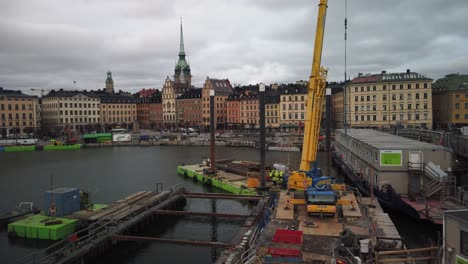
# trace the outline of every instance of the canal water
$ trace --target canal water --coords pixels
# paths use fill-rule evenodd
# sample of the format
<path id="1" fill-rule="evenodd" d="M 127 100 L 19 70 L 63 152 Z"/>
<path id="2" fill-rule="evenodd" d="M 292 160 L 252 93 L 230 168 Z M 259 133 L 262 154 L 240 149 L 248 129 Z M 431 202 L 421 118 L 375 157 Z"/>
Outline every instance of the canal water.
<path id="1" fill-rule="evenodd" d="M 107 204 L 141 190 L 154 190 L 157 183 L 163 183 L 165 187 L 180 184 L 193 192 L 222 192 L 180 176 L 176 172 L 177 165 L 199 163 L 203 157 L 209 156 L 209 148 L 193 146 L 158 146 L 154 147 L 124 147 L 85 149 L 76 151 L 0 153 L 0 210 L 11 208 L 23 201 L 32 201 L 42 208 L 44 191 L 49 190 L 51 176 L 53 187 L 77 187 L 91 192 L 93 202 Z M 111 251 L 100 259 L 98 263 L 152 263 L 156 261 L 162 263 L 211 263 L 220 252 L 209 248 L 160 244 L 156 243 L 145 244 L 128 242 Z M 141 235 L 178 239 L 228 242 L 238 232 L 241 220 L 227 220 L 197 217 L 166 217 L 163 223 L 150 227 Z M 10 263 L 21 257 L 38 249 L 47 247 L 48 242 L 31 240 L 17 240 L 13 242 L 8 240 L 6 230 L 0 230 L 0 255 L 3 263 Z M 248 203 L 236 201 L 200 199 L 188 199 L 186 210 L 226 213 L 246 213 L 252 208 Z M 415 229 L 419 226 L 403 216 L 398 218 L 397 227 L 405 232 L 404 236 L 414 245 L 426 244 L 428 229 Z M 216 152 L 217 159 L 237 159 L 259 161 L 259 153 L 258 149 L 217 147 Z M 300 165 L 300 152 L 267 152 L 267 163 L 289 163 L 294 169 Z M 317 158 L 323 169 L 327 163 L 326 154 L 321 152 Z M 338 177 L 335 170 L 331 169 L 330 175 Z"/>

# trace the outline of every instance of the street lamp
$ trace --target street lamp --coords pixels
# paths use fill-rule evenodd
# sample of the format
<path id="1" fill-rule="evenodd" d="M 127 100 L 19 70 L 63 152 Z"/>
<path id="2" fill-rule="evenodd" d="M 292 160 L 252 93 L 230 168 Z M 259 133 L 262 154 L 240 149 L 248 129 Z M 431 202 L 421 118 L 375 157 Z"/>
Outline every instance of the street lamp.
<path id="1" fill-rule="evenodd" d="M 261 187 L 262 189 L 266 187 L 265 184 L 265 154 L 266 156 L 265 149 L 265 84 L 261 83 L 259 85 L 259 97 L 260 119 L 260 165 L 261 183 Z"/>
<path id="2" fill-rule="evenodd" d="M 210 148 L 210 161 L 211 173 L 214 174 L 215 172 L 215 123 L 214 118 L 215 120 L 214 109 L 214 103 L 215 91 L 214 89 L 210 89 L 209 93 L 210 97 L 210 143 L 211 141 Z"/>

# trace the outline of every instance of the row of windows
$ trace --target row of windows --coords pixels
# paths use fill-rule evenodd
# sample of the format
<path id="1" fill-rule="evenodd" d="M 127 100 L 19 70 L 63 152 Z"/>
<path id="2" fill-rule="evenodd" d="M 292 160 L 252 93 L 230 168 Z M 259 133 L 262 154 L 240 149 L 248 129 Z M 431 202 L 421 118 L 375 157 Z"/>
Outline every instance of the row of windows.
<path id="1" fill-rule="evenodd" d="M 366 92 L 364 91 L 370 92 L 371 90 L 371 86 L 367 86 L 365 90 L 365 87 L 363 86 L 359 87 L 354 87 L 354 92 Z M 407 90 L 408 89 L 412 89 L 414 87 L 415 89 L 419 89 L 420 88 L 420 84 L 418 83 L 413 86 L 414 85 L 410 83 L 406 85 Z M 394 84 L 390 86 L 392 90 L 396 90 L 397 86 L 398 85 Z M 399 89 L 402 90 L 404 89 L 404 84 L 399 84 Z M 383 85 L 382 88 L 382 90 L 386 91 L 387 89 L 387 85 Z M 377 91 L 377 86 L 372 86 L 372 91 Z M 424 83 L 423 86 L 423 88 L 428 88 L 428 83 Z"/>
<path id="2" fill-rule="evenodd" d="M 109 108 L 123 108 L 121 109 L 130 108 L 136 108 L 136 105 L 123 104 L 123 105 L 121 104 L 119 105 L 109 105 L 108 109 Z M 102 108 L 106 108 L 106 105 L 104 104 L 103 103 Z"/>
<path id="3" fill-rule="evenodd" d="M 136 118 L 133 118 L 133 121 L 132 118 L 128 117 L 111 117 L 113 118 L 109 117 L 108 119 L 105 117 L 103 117 L 103 121 L 104 123 L 111 122 L 129 122 L 136 121 Z"/>
<path id="4" fill-rule="evenodd" d="M 293 106 L 292 104 L 288 104 L 287 107 L 286 104 L 282 104 L 282 110 L 285 111 L 286 111 L 286 108 L 289 110 L 293 110 Z M 300 103 L 300 110 L 304 110 L 305 109 L 305 105 L 304 103 Z M 299 109 L 299 104 L 295 103 L 297 104 L 294 104 L 294 110 L 299 110 L 298 107 Z"/>
<path id="5" fill-rule="evenodd" d="M 382 116 L 382 120 L 377 120 L 377 115 L 355 115 L 355 121 L 387 121 L 387 116 L 388 115 L 384 114 Z M 399 115 L 399 119 L 398 120 L 402 121 L 405 120 L 405 115 L 404 113 L 400 113 Z M 414 116 L 415 120 L 421 120 L 421 117 L 419 113 L 415 113 Z M 407 118 L 406 120 L 412 120 L 413 116 L 413 113 L 409 113 L 407 114 Z M 428 120 L 429 118 L 429 114 L 424 112 L 423 116 L 423 120 Z M 397 120 L 397 114 L 392 114 L 391 116 L 391 120 L 395 121 Z"/>
<path id="6" fill-rule="evenodd" d="M 89 110 L 70 110 L 71 111 L 65 110 L 66 111 L 60 110 L 60 115 L 93 115 L 99 115 L 100 113 L 98 109 L 98 111 L 94 110 L 93 111 Z"/>
<path id="7" fill-rule="evenodd" d="M 59 107 L 62 108 L 62 107 L 69 108 L 99 108 L 99 104 L 91 103 L 72 103 L 59 103 Z"/>
<path id="8" fill-rule="evenodd" d="M 25 98 L 27 99 L 23 98 L 19 99 L 20 98 L 14 98 L 2 96 L 0 96 L 0 100 L 16 101 L 32 101 L 32 99 L 30 98 Z"/>
<path id="9" fill-rule="evenodd" d="M 293 98 L 292 96 L 281 96 L 281 101 L 292 101 Z M 298 101 L 299 97 L 300 99 L 300 101 L 304 101 L 305 100 L 305 96 L 303 95 L 299 96 L 294 96 L 294 100 L 294 101 Z"/>
<path id="10" fill-rule="evenodd" d="M 13 126 L 13 122 L 10 122 L 8 123 L 11 128 Z M 2 122 L 2 127 L 6 127 L 6 123 L 4 122 Z M 20 122 L 15 122 L 16 127 L 17 126 L 20 126 Z M 27 124 L 27 122 L 22 122 L 22 126 L 26 126 Z M 29 122 L 29 126 L 33 126 L 33 122 Z"/>
<path id="11" fill-rule="evenodd" d="M 455 103 L 455 109 L 460 109 L 460 103 Z M 466 103 L 464 103 L 464 109 L 468 109 L 468 102 Z"/>
<path id="12" fill-rule="evenodd" d="M 460 119 L 460 114 L 455 114 L 455 119 Z M 468 120 L 468 114 L 464 114 L 464 119 L 467 120 Z"/>
<path id="13" fill-rule="evenodd" d="M 355 112 L 362 111 L 371 111 L 371 105 L 359 105 L 361 106 L 355 105 Z M 388 110 L 386 104 L 382 104 L 382 109 L 378 109 L 379 110 L 387 111 Z M 372 111 L 377 111 L 377 105 L 373 103 L 372 107 Z M 399 104 L 399 110 L 405 110 L 404 105 L 405 104 Z M 416 102 L 414 110 L 415 109 L 420 109 L 420 104 Z M 397 110 L 397 104 L 392 104 L 392 110 Z M 413 105 L 411 104 L 407 104 L 407 110 L 411 110 Z M 424 103 L 423 105 L 423 109 L 428 109 L 428 103 Z"/>
<path id="14" fill-rule="evenodd" d="M 288 114 L 288 118 L 289 120 L 293 119 L 293 115 L 295 120 L 296 119 L 297 120 L 300 115 L 301 120 L 304 120 L 304 114 L 302 111 L 300 114 L 296 113 L 290 113 Z M 286 120 L 286 113 L 283 113 L 283 120 Z"/>
<path id="15" fill-rule="evenodd" d="M 465 93 L 464 96 L 465 99 L 468 99 L 468 93 Z M 460 94 L 456 94 L 456 98 L 459 99 L 460 98 Z"/>
<path id="16" fill-rule="evenodd" d="M 132 113 L 132 111 L 128 110 L 130 111 L 112 111 L 111 113 L 110 109 L 108 112 L 107 110 L 107 114 L 109 115 L 113 114 L 111 115 L 131 115 Z M 103 115 L 106 115 L 106 111 L 103 111 Z M 136 113 L 137 112 L 133 111 L 133 115 L 136 115 Z"/>
<path id="17" fill-rule="evenodd" d="M 360 96 L 360 100 L 361 102 L 366 101 L 371 101 L 371 96 L 369 95 L 365 96 Z M 412 93 L 408 93 L 407 96 L 407 100 L 412 100 Z M 404 95 L 405 94 L 401 93 L 399 95 L 399 100 L 404 100 Z M 382 96 L 382 100 L 385 101 L 387 100 L 387 94 L 383 94 Z M 420 93 L 416 93 L 415 95 L 415 99 L 421 99 L 420 97 Z M 423 99 L 428 99 L 428 93 L 423 93 Z M 372 95 L 372 101 L 377 101 L 377 95 Z M 396 100 L 397 98 L 397 94 L 392 94 L 392 100 Z M 358 102 L 359 100 L 359 96 L 354 96 L 355 100 L 353 101 Z"/>
<path id="18" fill-rule="evenodd" d="M 99 118 L 93 117 L 95 118 L 90 118 L 84 117 L 86 118 L 60 118 L 60 122 L 63 123 L 64 123 L 64 120 L 66 124 L 70 123 L 74 123 L 74 122 L 78 123 L 83 123 L 83 120 L 86 123 L 91 122 L 95 122 L 93 123 L 100 122 L 100 118 L 98 117 Z"/>
<path id="19" fill-rule="evenodd" d="M 5 110 L 7 108 L 8 110 L 12 110 L 13 106 L 10 104 L 8 104 L 6 108 L 4 104 L 1 104 L 0 107 L 1 110 Z M 15 104 L 14 106 L 14 110 L 20 110 L 18 104 Z M 24 104 L 21 105 L 21 110 L 26 110 L 26 105 Z M 27 110 L 32 110 L 32 105 L 30 104 L 27 105 Z"/>
<path id="20" fill-rule="evenodd" d="M 1 119 L 4 120 L 6 119 L 6 117 L 5 113 L 2 113 L 1 115 Z M 8 115 L 8 119 L 11 120 L 13 119 L 13 117 L 12 113 L 9 113 Z M 15 116 L 15 118 L 17 121 L 20 117 L 19 113 L 16 113 Z M 24 113 L 21 115 L 22 119 L 26 119 L 27 115 Z M 29 113 L 29 119 L 33 119 L 33 117 L 32 113 Z"/>

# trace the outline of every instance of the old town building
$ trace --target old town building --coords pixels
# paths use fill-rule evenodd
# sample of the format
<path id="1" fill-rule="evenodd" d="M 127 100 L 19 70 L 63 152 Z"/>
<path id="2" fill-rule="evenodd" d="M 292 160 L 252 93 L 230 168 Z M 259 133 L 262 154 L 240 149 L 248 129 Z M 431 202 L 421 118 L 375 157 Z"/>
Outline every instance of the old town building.
<path id="1" fill-rule="evenodd" d="M 218 126 L 223 126 L 223 127 L 227 125 L 227 99 L 230 94 L 234 91 L 228 79 L 211 79 L 207 77 L 204 84 L 202 92 L 203 111 L 202 115 L 203 121 L 203 126 L 208 127 L 210 123 L 210 104 L 210 90 L 213 89 L 215 93 L 215 103 L 214 107 L 215 111 L 215 121 Z"/>
<path id="2" fill-rule="evenodd" d="M 176 102 L 178 117 L 177 117 L 180 127 L 198 127 L 202 125 L 202 91 L 201 87 L 196 89 L 190 89 L 181 95 L 177 98 Z"/>
<path id="3" fill-rule="evenodd" d="M 121 128 L 132 129 L 137 121 L 136 104 L 136 100 L 130 95 L 123 92 L 110 94 L 106 93 L 99 93 L 100 102 L 101 124 L 107 131 L 113 128 Z"/>
<path id="4" fill-rule="evenodd" d="M 265 94 L 265 123 L 267 128 L 279 128 L 280 126 L 280 118 L 279 109 L 280 95 L 279 91 L 275 89 L 268 89 L 267 87 L 267 90 Z"/>
<path id="5" fill-rule="evenodd" d="M 230 95 L 229 95 L 226 102 L 227 114 L 227 123 L 229 128 L 240 128 L 240 122 L 241 124 L 240 117 L 240 94 L 235 93 Z"/>
<path id="6" fill-rule="evenodd" d="M 140 128 L 155 128 L 162 122 L 156 122 L 159 120 L 156 116 L 156 112 L 160 114 L 162 120 L 162 112 L 156 109 L 162 109 L 161 104 L 161 93 L 156 89 L 151 89 L 147 90 L 143 89 L 135 94 L 135 98 L 137 113 L 137 117 L 138 123 Z"/>
<path id="7" fill-rule="evenodd" d="M 174 80 L 171 80 L 168 76 L 166 79 L 162 91 L 163 120 L 164 125 L 167 127 L 175 127 L 178 123 L 177 116 L 176 98 L 177 98 L 190 89 L 194 89 L 191 83 L 191 78 L 192 78 L 190 66 L 186 60 L 186 56 L 184 48 L 183 31 L 181 23 L 180 28 L 180 37 L 179 58 L 177 63 L 174 69 Z"/>
<path id="8" fill-rule="evenodd" d="M 339 129 L 344 127 L 344 91 L 340 91 L 332 95 L 332 106 L 333 120 L 332 125 L 335 129 Z"/>
<path id="9" fill-rule="evenodd" d="M 347 120 L 350 127 L 391 127 L 398 126 L 422 128 L 429 128 L 432 124 L 432 79 L 426 77 L 416 72 L 412 72 L 408 69 L 405 73 L 387 73 L 383 71 L 379 74 L 369 74 L 365 75 L 361 74 L 352 80 L 348 87 L 348 91 L 347 95 L 349 104 Z"/>
<path id="10" fill-rule="evenodd" d="M 38 119 L 37 115 L 38 103 L 38 98 L 35 96 L 26 95 L 20 91 L 8 90 L 0 87 L 0 114 L 1 112 L 0 121 L 0 139 L 12 135 L 21 135 L 33 133 L 38 129 Z"/>
<path id="11" fill-rule="evenodd" d="M 280 127 L 283 128 L 296 128 L 303 124 L 305 119 L 305 104 L 307 97 L 307 88 L 298 83 L 294 85 L 288 85 L 280 89 L 280 103 L 279 107 Z"/>
<path id="12" fill-rule="evenodd" d="M 99 124 L 101 123 L 100 108 L 100 99 L 94 92 L 80 91 L 73 91 L 61 89 L 57 91 L 52 90 L 41 99 L 41 107 L 42 125 L 45 130 L 59 132 L 69 129 L 81 133 L 93 131 L 99 128 Z"/>
<path id="13" fill-rule="evenodd" d="M 240 98 L 240 119 L 242 128 L 259 128 L 259 98 L 258 93 L 251 92 L 247 90 Z"/>
<path id="14" fill-rule="evenodd" d="M 434 123 L 436 128 L 443 128 L 443 129 L 468 125 L 468 75 L 463 75 L 457 73 L 453 74 L 449 74 L 442 78 L 434 82 L 432 91 L 433 91 L 433 101 Z"/>

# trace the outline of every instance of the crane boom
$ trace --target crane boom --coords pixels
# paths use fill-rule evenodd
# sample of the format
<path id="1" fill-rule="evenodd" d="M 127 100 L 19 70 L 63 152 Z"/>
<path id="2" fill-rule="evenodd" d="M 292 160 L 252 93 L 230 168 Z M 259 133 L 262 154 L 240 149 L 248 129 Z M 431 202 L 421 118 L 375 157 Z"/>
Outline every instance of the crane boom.
<path id="1" fill-rule="evenodd" d="M 327 6 L 328 0 L 320 0 L 316 31 L 314 51 L 312 64 L 311 75 L 309 79 L 306 112 L 304 135 L 301 161 L 300 168 L 301 171 L 310 171 L 310 163 L 316 161 L 318 141 L 324 96 L 326 80 L 327 70 L 321 67 L 321 62 L 325 27 Z"/>

